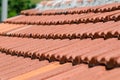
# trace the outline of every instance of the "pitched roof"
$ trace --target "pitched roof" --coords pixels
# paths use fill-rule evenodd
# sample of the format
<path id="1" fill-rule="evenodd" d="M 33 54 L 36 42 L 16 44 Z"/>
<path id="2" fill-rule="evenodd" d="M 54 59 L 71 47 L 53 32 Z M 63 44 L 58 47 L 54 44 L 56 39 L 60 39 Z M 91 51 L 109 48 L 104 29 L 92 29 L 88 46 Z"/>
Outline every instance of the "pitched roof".
<path id="1" fill-rule="evenodd" d="M 71 8 L 80 7 L 93 6 L 103 5 L 112 3 L 116 3 L 120 2 L 119 0 L 96 0 L 98 1 L 94 0 L 47 0 L 49 1 L 43 0 L 45 1 L 41 1 L 41 3 L 37 4 L 36 10 L 37 9 L 43 11 L 48 10 L 61 9 Z"/>
<path id="2" fill-rule="evenodd" d="M 61 10 L 56 10 L 40 12 L 34 9 L 24 11 L 23 10 L 19 16 L 8 19 L 0 24 L 0 55 L 2 58 L 0 59 L 2 64 L 0 65 L 2 73 L 0 73 L 0 78 L 4 79 L 19 80 L 27 79 L 30 80 L 43 80 L 41 79 L 50 80 L 77 80 L 81 79 L 82 80 L 109 80 L 113 79 L 118 80 L 120 79 L 119 75 L 120 73 L 119 69 L 120 65 L 119 48 L 120 40 L 119 42 L 120 36 L 119 26 L 120 22 L 120 12 L 119 8 L 120 4 L 118 3 L 114 3 L 112 4 L 93 7 L 68 9 L 64 12 Z M 23 65 L 16 66 L 20 64 Z"/>

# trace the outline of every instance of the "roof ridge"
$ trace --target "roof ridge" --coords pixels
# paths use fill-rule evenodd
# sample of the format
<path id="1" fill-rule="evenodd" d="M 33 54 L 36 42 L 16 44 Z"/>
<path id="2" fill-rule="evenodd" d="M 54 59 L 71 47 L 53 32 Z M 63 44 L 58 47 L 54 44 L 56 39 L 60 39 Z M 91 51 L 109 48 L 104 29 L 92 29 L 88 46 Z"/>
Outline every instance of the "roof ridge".
<path id="1" fill-rule="evenodd" d="M 111 3 L 113 4 L 108 4 L 104 6 L 105 5 L 92 7 L 83 8 L 85 7 L 81 8 L 75 8 L 71 9 L 59 10 L 49 10 L 41 12 L 35 9 L 25 10 L 21 11 L 21 15 L 32 15 L 30 16 L 35 15 L 59 15 L 66 14 L 64 15 L 69 14 L 77 14 L 88 13 L 92 13 L 90 12 L 95 13 L 100 13 L 113 11 L 118 10 L 120 9 L 120 7 L 119 3 Z"/>

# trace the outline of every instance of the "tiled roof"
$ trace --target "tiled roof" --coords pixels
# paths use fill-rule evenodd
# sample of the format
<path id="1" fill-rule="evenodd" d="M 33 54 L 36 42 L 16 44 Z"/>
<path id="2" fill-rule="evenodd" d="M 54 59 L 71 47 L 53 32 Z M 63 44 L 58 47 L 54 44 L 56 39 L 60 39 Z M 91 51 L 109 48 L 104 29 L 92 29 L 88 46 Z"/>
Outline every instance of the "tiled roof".
<path id="1" fill-rule="evenodd" d="M 41 11 L 34 9 L 27 10 L 21 11 L 21 14 L 26 15 L 59 15 L 66 14 L 64 15 L 69 14 L 77 14 L 88 13 L 92 12 L 93 13 L 99 13 L 108 12 L 116 10 L 119 10 L 120 8 L 120 7 L 119 3 L 114 3 L 112 4 L 108 4 L 100 6 L 92 6 L 88 7 L 76 8 L 65 9 L 53 10 L 46 10 L 41 12 Z"/>
<path id="2" fill-rule="evenodd" d="M 78 8 L 82 7 L 93 6 L 95 6 L 108 4 L 113 3 L 119 3 L 120 1 L 118 0 L 47 0 L 49 1 L 43 0 L 45 1 L 41 1 L 41 3 L 37 4 L 36 10 L 37 9 L 41 11 L 49 10 L 60 9 L 65 9 L 68 8 L 66 9 L 73 8 L 80 7 Z"/>
<path id="3" fill-rule="evenodd" d="M 44 80 L 62 80 L 80 80 L 78 79 L 85 80 L 113 80 L 113 76 L 115 80 L 119 80 L 119 76 L 120 72 L 119 73 L 119 68 L 113 69 L 108 71 L 102 66 L 98 66 L 90 68 L 85 64 L 81 64 L 74 66 L 73 67 L 71 63 L 59 64 L 58 62 L 54 62 L 50 63 L 46 60 L 44 61 L 40 61 L 36 59 L 34 60 L 29 59 L 31 58 L 26 58 L 14 56 L 8 55 L 1 53 L 0 54 L 0 63 L 1 61 L 0 70 L 0 79 L 3 80 Z"/>
<path id="4" fill-rule="evenodd" d="M 119 8 L 120 4 L 118 3 L 114 3 L 112 4 L 93 7 L 81 8 L 66 9 L 66 14 L 61 10 L 56 10 L 40 12 L 33 9 L 21 12 L 19 16 L 8 19 L 0 24 L 0 63 L 1 61 L 0 70 L 0 78 L 3 80 L 31 80 L 114 80 L 112 79 L 118 80 L 120 79 L 119 74 L 120 76 L 119 66 L 120 68 L 120 55 L 119 51 L 120 43 L 120 32 L 119 28 L 120 22 L 120 12 Z"/>

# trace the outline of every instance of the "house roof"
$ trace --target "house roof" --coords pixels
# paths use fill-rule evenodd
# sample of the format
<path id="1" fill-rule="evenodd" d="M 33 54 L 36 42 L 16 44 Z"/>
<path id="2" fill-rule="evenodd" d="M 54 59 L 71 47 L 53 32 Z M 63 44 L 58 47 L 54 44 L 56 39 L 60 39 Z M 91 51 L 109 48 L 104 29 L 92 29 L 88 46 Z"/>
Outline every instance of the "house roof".
<path id="1" fill-rule="evenodd" d="M 119 8 L 120 4 L 118 3 L 114 3 L 112 4 L 93 7 L 81 8 L 66 9 L 65 13 L 61 10 L 56 10 L 40 12 L 38 10 L 34 9 L 22 11 L 19 16 L 8 19 L 0 24 L 0 54 L 1 58 L 0 73 L 0 79 L 21 80 L 26 80 L 24 79 L 33 80 L 80 80 L 78 79 L 85 80 L 109 80 L 113 79 L 118 80 L 120 79 L 119 75 L 120 73 L 119 69 L 120 65 L 119 48 L 120 40 L 119 42 L 120 36 L 119 26 L 120 22 L 120 12 Z"/>
<path id="2" fill-rule="evenodd" d="M 98 1 L 94 0 L 47 0 L 49 1 L 43 0 L 45 1 L 41 1 L 41 3 L 37 4 L 36 10 L 37 9 L 43 11 L 48 10 L 61 9 L 71 8 L 80 7 L 93 6 L 103 5 L 112 3 L 116 3 L 120 2 L 119 0 L 96 0 Z"/>

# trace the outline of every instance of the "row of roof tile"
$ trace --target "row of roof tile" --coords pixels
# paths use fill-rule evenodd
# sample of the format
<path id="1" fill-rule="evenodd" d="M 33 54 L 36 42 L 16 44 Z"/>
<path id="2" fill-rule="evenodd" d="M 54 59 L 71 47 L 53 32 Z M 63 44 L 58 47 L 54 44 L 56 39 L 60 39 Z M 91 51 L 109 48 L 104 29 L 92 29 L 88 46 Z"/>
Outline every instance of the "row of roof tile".
<path id="1" fill-rule="evenodd" d="M 26 58 L 14 56 L 3 54 L 5 53 L 0 53 L 0 58 L 1 56 L 0 60 L 0 64 L 1 62 L 0 67 L 0 79 L 3 80 L 9 80 L 9 79 L 20 75 L 31 71 L 34 70 L 38 69 L 39 68 L 43 67 L 49 64 L 51 64 L 47 61 L 41 61 L 41 62 L 38 60 L 31 60 L 30 58 Z"/>
<path id="2" fill-rule="evenodd" d="M 108 12 L 116 10 L 119 10 L 120 8 L 120 7 L 119 3 L 112 3 L 114 4 L 109 4 L 97 6 L 88 7 L 78 8 L 62 9 L 58 10 L 52 10 L 40 11 L 36 9 L 33 9 L 21 11 L 21 14 L 24 15 L 59 15 L 66 14 L 64 15 L 69 14 L 77 14 L 88 13 L 92 12 L 95 13 L 99 13 L 100 11 L 100 13 L 104 12 Z"/>
<path id="3" fill-rule="evenodd" d="M 0 23 L 0 32 L 2 33 L 3 32 L 7 32 L 18 29 L 24 26 L 25 25 L 19 24 L 21 25 L 12 24 L 8 24 Z"/>
<path id="4" fill-rule="evenodd" d="M 65 39 L 67 40 L 54 40 L 36 39 L 18 38 L 4 37 L 0 37 L 0 43 L 1 45 L 0 52 L 13 55 L 28 57 L 35 58 L 41 60 L 46 60 L 46 59 L 50 61 L 60 61 L 60 63 L 72 62 L 73 64 L 73 65 L 82 63 L 86 63 L 89 64 L 90 68 L 91 66 L 102 65 L 106 65 L 106 68 L 111 68 L 118 67 L 120 66 L 119 47 L 119 40 L 115 39 L 110 39 L 106 40 L 100 39 L 91 40 L 89 39 L 81 40 L 77 39 L 71 40 Z M 93 45 L 95 46 L 90 46 Z"/>
<path id="5" fill-rule="evenodd" d="M 4 23 L 18 24 L 22 24 L 35 25 L 57 25 L 68 24 L 72 24 L 87 23 L 95 23 L 100 22 L 115 21 L 119 21 L 120 17 L 119 12 L 120 14 L 120 11 L 118 10 L 116 11 L 109 12 L 103 13 L 93 13 L 81 14 L 69 15 L 71 14 L 67 15 L 60 15 L 44 16 L 28 16 L 22 15 L 16 18 L 4 21 Z"/>
<path id="6" fill-rule="evenodd" d="M 109 71 L 105 71 L 105 70 L 102 66 L 92 67 L 94 68 L 89 68 L 85 65 L 81 64 L 82 65 L 77 65 L 79 66 L 74 69 L 70 70 L 69 71 L 62 74 L 57 75 L 47 79 L 45 80 L 57 80 L 55 79 L 60 80 L 113 80 L 113 77 L 115 80 L 119 80 L 120 79 L 119 74 L 120 74 L 119 69 L 119 68 L 114 69 Z"/>
<path id="7" fill-rule="evenodd" d="M 58 62 L 54 62 L 50 63 L 46 60 L 45 61 L 41 61 L 34 59 L 26 58 L 13 56 L 4 54 L 5 53 L 0 53 L 0 63 L 1 61 L 0 70 L 0 78 L 3 80 L 43 80 L 41 79 L 48 80 L 67 80 L 65 79 L 74 80 L 80 80 L 78 79 L 85 80 L 96 80 L 94 79 L 101 80 L 113 80 L 113 76 L 115 80 L 119 80 L 119 76 L 120 72 L 119 73 L 119 68 L 113 69 L 108 71 L 102 66 L 98 66 L 90 68 L 88 68 L 88 66 L 84 64 L 80 64 L 75 66 L 72 66 L 71 63 L 59 64 Z M 100 76 L 99 78 L 97 77 Z M 95 73 L 97 74 L 94 74 Z"/>
<path id="8" fill-rule="evenodd" d="M 93 39 L 102 38 L 106 39 L 111 38 L 118 38 L 118 39 L 120 38 L 120 34 L 119 27 L 120 21 L 116 22 L 112 21 L 110 21 L 105 23 L 101 22 L 97 23 L 93 24 L 94 23 L 83 24 L 85 23 L 81 24 L 74 24 L 70 25 L 68 24 L 62 25 L 58 25 L 57 27 L 54 25 L 49 26 L 47 25 L 43 26 L 33 25 L 28 26 L 28 27 L 26 26 L 16 30 L 8 32 L 8 33 L 6 32 L 5 34 L 5 32 L 0 34 L 2 36 L 17 37 L 31 38 L 42 39 L 42 38 L 49 39 L 84 39 L 89 38 Z"/>
<path id="9" fill-rule="evenodd" d="M 113 78 L 116 80 L 120 80 L 120 73 L 119 69 L 120 65 L 120 52 L 119 54 L 120 48 L 120 40 L 119 42 L 120 36 L 119 26 L 120 22 L 120 10 L 119 12 L 120 7 L 118 3 L 114 3 L 116 4 L 111 4 L 103 6 L 74 9 L 68 9 L 65 12 L 60 10 L 46 11 L 41 13 L 36 10 L 36 12 L 27 11 L 23 11 L 22 15 L 9 19 L 4 22 L 0 24 L 0 64 L 1 62 L 0 69 L 0 79 L 5 80 L 9 80 L 7 79 L 14 80 L 80 80 L 78 79 L 85 80 L 113 80 Z"/>

